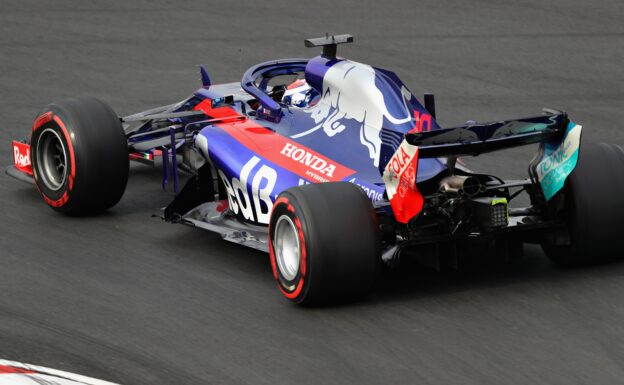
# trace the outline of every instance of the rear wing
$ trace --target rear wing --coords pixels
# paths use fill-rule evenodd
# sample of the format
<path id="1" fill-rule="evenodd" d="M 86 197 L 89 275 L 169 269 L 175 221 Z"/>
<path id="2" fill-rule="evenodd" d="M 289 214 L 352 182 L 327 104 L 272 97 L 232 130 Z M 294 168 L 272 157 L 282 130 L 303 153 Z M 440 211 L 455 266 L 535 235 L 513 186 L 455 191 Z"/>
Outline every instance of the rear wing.
<path id="1" fill-rule="evenodd" d="M 565 179 L 570 175 L 577 163 L 580 144 L 581 126 L 571 122 L 565 112 L 544 109 L 545 115 L 541 116 L 479 124 L 469 124 L 459 127 L 438 129 L 430 131 L 408 133 L 395 153 L 383 169 L 383 179 L 386 186 L 386 191 L 397 221 L 407 223 L 422 210 L 424 200 L 416 185 L 416 177 L 418 169 L 418 159 L 443 157 L 472 156 L 528 144 L 540 143 L 540 149 L 529 165 L 529 174 L 534 183 L 539 184 L 545 199 L 549 201 L 564 185 Z"/>
<path id="2" fill-rule="evenodd" d="M 474 156 L 484 153 L 561 138 L 565 131 L 569 121 L 566 113 L 547 110 L 548 115 L 480 124 L 472 124 L 451 128 L 444 128 L 426 132 L 408 133 L 404 139 L 411 145 L 418 146 L 419 158 L 432 158 L 452 156 Z"/>

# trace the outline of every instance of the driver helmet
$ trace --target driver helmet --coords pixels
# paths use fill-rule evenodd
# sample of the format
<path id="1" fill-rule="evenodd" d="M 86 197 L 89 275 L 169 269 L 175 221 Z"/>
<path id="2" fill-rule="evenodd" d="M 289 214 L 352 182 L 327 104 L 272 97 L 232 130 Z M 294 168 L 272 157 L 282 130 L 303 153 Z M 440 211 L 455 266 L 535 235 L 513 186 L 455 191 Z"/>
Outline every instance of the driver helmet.
<path id="1" fill-rule="evenodd" d="M 291 106 L 302 108 L 316 104 L 316 98 L 319 94 L 316 90 L 309 85 L 304 79 L 297 79 L 287 87 L 282 98 L 282 103 Z"/>

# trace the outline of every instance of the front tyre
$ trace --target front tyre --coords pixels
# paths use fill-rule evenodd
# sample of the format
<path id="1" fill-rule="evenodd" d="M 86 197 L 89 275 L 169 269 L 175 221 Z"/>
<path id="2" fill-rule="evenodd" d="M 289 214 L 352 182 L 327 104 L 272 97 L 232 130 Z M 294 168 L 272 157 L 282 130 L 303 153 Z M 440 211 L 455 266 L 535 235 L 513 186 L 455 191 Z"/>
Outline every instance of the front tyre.
<path id="1" fill-rule="evenodd" d="M 90 214 L 105 210 L 113 206 L 121 199 L 127 183 L 129 167 L 127 142 L 119 119 L 110 107 L 95 98 L 81 97 L 50 104 L 43 109 L 34 123 L 31 138 L 31 148 L 33 173 L 36 185 L 44 200 L 50 207 L 65 214 L 78 215 Z"/>
<path id="2" fill-rule="evenodd" d="M 558 245 L 543 243 L 542 247 L 549 258 L 556 264 L 564 266 L 576 266 L 618 260 L 624 256 L 624 238 L 621 233 L 622 222 L 624 218 L 624 205 L 622 201 L 624 194 L 624 150 L 618 145 L 602 143 L 588 143 L 581 147 L 577 166 L 565 182 L 565 187 L 551 203 L 560 206 L 557 216 L 566 222 L 570 241 L 568 245 Z"/>
<path id="3" fill-rule="evenodd" d="M 369 199 L 358 186 L 345 182 L 332 183 L 310 184 L 289 189 L 280 194 L 273 207 L 269 229 L 269 247 L 272 270 L 280 291 L 290 301 L 304 305 L 316 305 L 348 299 L 365 294 L 373 285 L 380 259 L 379 230 L 374 210 Z"/>

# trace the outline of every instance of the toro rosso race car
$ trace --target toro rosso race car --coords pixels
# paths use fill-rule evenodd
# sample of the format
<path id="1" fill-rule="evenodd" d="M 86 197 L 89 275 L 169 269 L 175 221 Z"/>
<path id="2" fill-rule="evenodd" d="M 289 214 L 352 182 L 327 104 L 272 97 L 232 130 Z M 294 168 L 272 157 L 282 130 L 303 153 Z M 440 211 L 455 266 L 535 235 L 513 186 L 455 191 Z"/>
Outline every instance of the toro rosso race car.
<path id="1" fill-rule="evenodd" d="M 46 106 L 35 120 L 29 140 L 13 142 L 15 164 L 6 170 L 13 177 L 33 181 L 45 202 L 56 211 L 71 215 L 83 215 L 111 208 L 122 198 L 129 174 L 129 160 L 162 165 L 162 186 L 172 185 L 176 196 L 161 215 L 166 221 L 185 224 L 219 233 L 224 239 L 267 252 L 280 293 L 295 303 L 313 304 L 360 295 L 370 289 L 381 266 L 395 266 L 410 255 L 435 267 L 456 265 L 465 252 L 494 244 L 498 256 L 520 255 L 524 243 L 539 244 L 556 264 L 576 265 L 616 259 L 624 243 L 616 230 L 624 213 L 620 199 L 624 194 L 624 153 L 619 146 L 608 144 L 581 144 L 581 126 L 571 121 L 565 112 L 548 109 L 533 117 L 442 128 L 436 121 L 434 95 L 426 94 L 422 104 L 393 72 L 337 57 L 337 45 L 354 41 L 350 34 L 305 40 L 307 47 L 322 47 L 322 55 L 309 59 L 283 59 L 257 64 L 246 71 L 240 83 L 213 85 L 204 65 L 200 67 L 202 86 L 184 101 L 120 118 L 105 103 L 93 98 L 68 99 Z M 471 156 L 535 143 L 540 145 L 533 159 L 527 160 L 528 177 L 518 181 L 471 171 L 457 161 L 459 156 Z M 522 208 L 513 201 L 523 192 L 530 203 Z M 181 174 L 190 175 L 184 186 L 180 182 Z"/>

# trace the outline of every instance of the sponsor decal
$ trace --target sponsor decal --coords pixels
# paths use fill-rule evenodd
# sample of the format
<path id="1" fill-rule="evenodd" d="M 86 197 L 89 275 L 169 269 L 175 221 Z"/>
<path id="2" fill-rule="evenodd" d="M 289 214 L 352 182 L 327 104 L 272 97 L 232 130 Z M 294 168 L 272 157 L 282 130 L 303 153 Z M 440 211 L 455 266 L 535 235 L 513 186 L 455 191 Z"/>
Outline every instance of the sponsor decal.
<path id="1" fill-rule="evenodd" d="M 14 164 L 15 168 L 22 172 L 32 175 L 32 167 L 30 155 L 30 145 L 16 141 L 11 142 L 13 146 Z"/>
<path id="2" fill-rule="evenodd" d="M 431 131 L 432 127 L 432 123 L 431 122 L 432 118 L 430 114 L 416 110 L 414 110 L 414 114 L 415 126 L 407 133 L 420 133 L 426 131 Z"/>
<path id="3" fill-rule="evenodd" d="M 277 179 L 277 171 L 266 165 L 258 166 L 260 162 L 260 158 L 254 155 L 242 168 L 239 178 L 234 177 L 230 181 L 221 170 L 218 170 L 218 174 L 222 181 L 227 192 L 229 207 L 235 214 L 241 213 L 246 220 L 260 222 L 258 223 L 269 224 L 270 215 L 273 205 L 271 198 Z"/>
<path id="4" fill-rule="evenodd" d="M 559 148 L 556 149 L 551 155 L 544 158 L 539 164 L 538 173 L 540 176 L 544 176 L 564 163 L 568 159 L 569 159 L 572 153 L 571 149 L 572 145 L 570 141 L 564 141 Z"/>
<path id="5" fill-rule="evenodd" d="M 341 181 L 355 173 L 355 171 L 330 159 L 303 145 L 293 141 L 268 129 L 249 119 L 233 119 L 223 122 L 215 123 L 215 125 L 222 129 L 247 148 L 256 153 L 262 154 L 263 158 L 303 178 L 316 182 L 322 182 Z M 236 116 L 243 117 L 230 107 L 211 108 L 210 100 L 206 99 L 195 108 L 203 111 L 209 116 L 216 118 L 231 118 Z"/>
<path id="6" fill-rule="evenodd" d="M 273 206 L 273 199 L 276 199 L 277 194 L 275 188 L 277 182 L 278 174 L 274 168 L 262 163 L 261 159 L 257 156 L 252 156 L 243 166 L 238 177 L 229 178 L 222 170 L 218 169 L 218 175 L 224 185 L 227 195 L 227 205 L 222 205 L 222 210 L 229 207 L 234 213 L 242 215 L 246 220 L 253 221 L 264 224 L 268 224 L 270 220 L 270 216 Z M 354 177 L 348 182 L 358 185 L 373 202 L 383 198 L 383 191 L 376 191 L 374 188 L 358 182 Z M 298 185 L 311 184 L 308 180 L 299 177 Z M 414 173 L 412 177 L 416 177 Z"/>
<path id="7" fill-rule="evenodd" d="M 333 178 L 336 169 L 336 165 L 325 159 L 323 159 L 316 155 L 307 151 L 307 150 L 292 143 L 286 143 L 280 152 L 280 153 L 285 156 L 298 162 L 324 175 L 329 178 Z"/>
<path id="8" fill-rule="evenodd" d="M 133 152 L 129 153 L 129 160 L 142 160 L 153 161 L 154 159 L 154 154 L 151 152 Z"/>
<path id="9" fill-rule="evenodd" d="M 380 201 L 383 197 L 383 191 L 378 191 L 369 186 L 360 183 L 355 179 L 357 178 L 353 178 L 348 181 L 360 187 L 369 198 L 373 202 Z"/>
<path id="10" fill-rule="evenodd" d="M 567 128 L 562 141 L 558 145 L 552 146 L 546 146 L 542 160 L 538 163 L 536 171 L 543 192 L 546 199 L 550 200 L 557 192 L 563 188 L 566 179 L 572 172 L 577 164 L 579 151 L 582 126 L 570 122 Z"/>
<path id="11" fill-rule="evenodd" d="M 385 83 L 384 76 L 380 74 L 371 66 L 347 60 L 341 60 L 331 65 L 324 74 L 322 81 L 322 91 L 321 98 L 315 106 L 304 110 L 314 121 L 315 126 L 308 130 L 292 137 L 297 138 L 307 136 L 321 129 L 329 138 L 339 134 L 351 126 L 358 130 L 360 142 L 368 151 L 369 156 L 375 166 L 379 166 L 382 144 L 381 133 L 385 124 L 398 125 L 410 122 L 412 118 L 410 113 L 408 92 L 397 93 L 396 98 L 391 98 L 400 111 L 399 116 L 394 116 L 390 111 L 383 92 L 394 92 L 387 86 L 378 87 L 379 82 Z"/>
<path id="12" fill-rule="evenodd" d="M 416 178 L 418 167 L 418 147 L 411 145 L 404 139 L 400 146 L 386 166 L 384 171 L 383 178 L 386 186 L 386 190 L 396 219 L 401 223 L 407 223 L 422 210 L 423 202 L 423 198 L 416 186 Z"/>
<path id="13" fill-rule="evenodd" d="M 355 177 L 347 181 L 360 187 L 369 198 L 373 202 L 380 201 L 383 197 L 383 189 L 377 190 L 375 188 L 376 186 L 367 185 L 359 182 Z M 310 182 L 301 178 L 297 181 L 299 186 L 310 184 Z"/>

